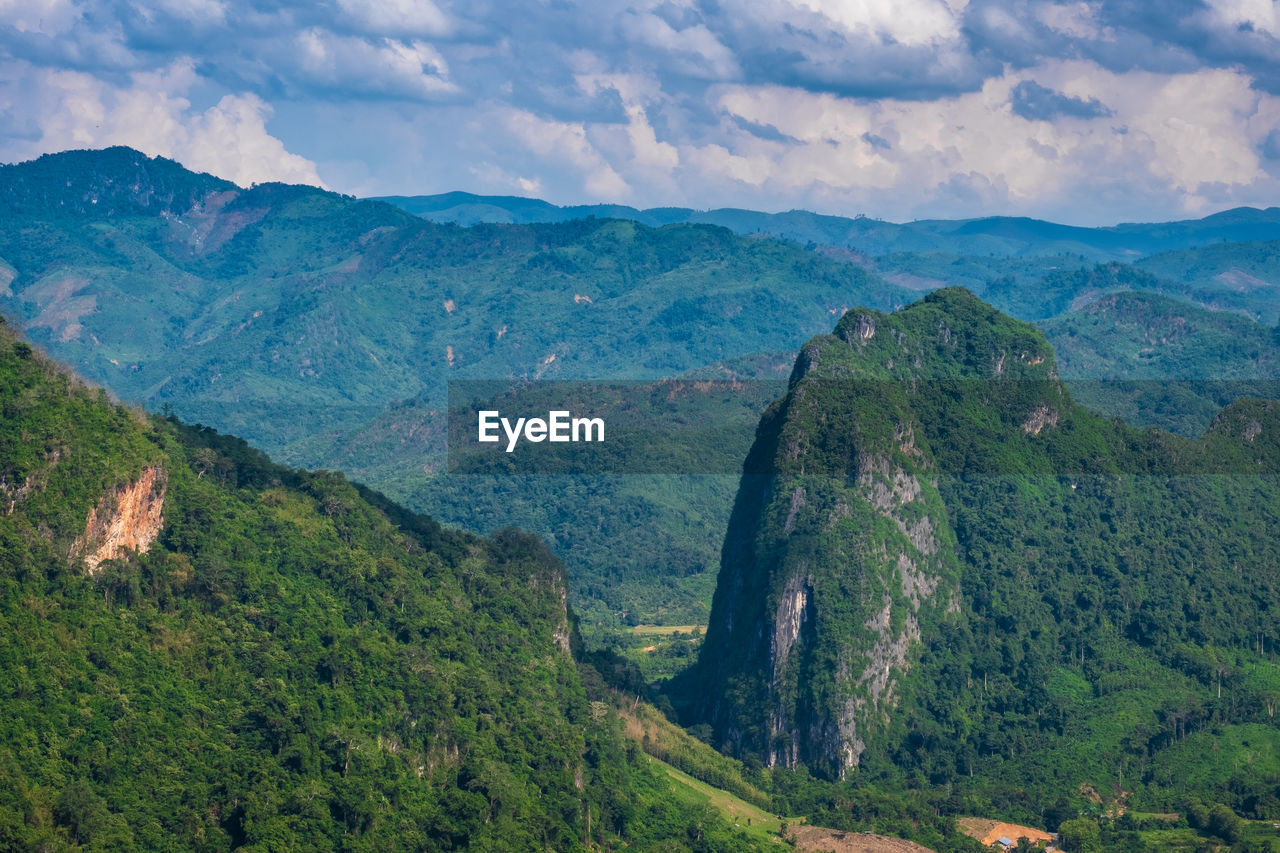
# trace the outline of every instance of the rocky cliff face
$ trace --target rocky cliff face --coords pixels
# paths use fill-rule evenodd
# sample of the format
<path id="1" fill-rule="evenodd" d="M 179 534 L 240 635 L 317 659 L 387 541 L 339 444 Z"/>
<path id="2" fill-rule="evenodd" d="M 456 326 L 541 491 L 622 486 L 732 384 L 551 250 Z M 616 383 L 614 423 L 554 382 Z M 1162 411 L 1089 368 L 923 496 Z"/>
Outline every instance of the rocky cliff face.
<path id="1" fill-rule="evenodd" d="M 801 352 L 786 397 L 766 412 L 746 467 L 724 547 L 721 573 L 700 666 L 699 716 L 711 724 L 721 745 L 740 755 L 759 754 L 770 766 L 803 764 L 827 776 L 842 777 L 858 766 L 869 741 L 883 737 L 898 710 L 902 684 L 919 659 L 922 636 L 963 619 L 956 541 L 939 488 L 941 468 L 929 441 L 938 431 L 936 406 L 921 401 L 947 394 L 1009 413 L 1007 428 L 1028 437 L 1056 427 L 1056 384 L 1050 347 L 1030 327 L 1007 320 L 992 334 L 992 310 L 966 292 L 945 291 L 893 316 L 860 310 L 847 313 L 833 335 L 814 339 Z"/>
<path id="2" fill-rule="evenodd" d="M 84 534 L 76 540 L 72 547 L 72 559 L 83 558 L 89 574 L 96 574 L 104 561 L 119 558 L 127 552 L 145 553 L 158 536 L 163 524 L 163 512 L 167 478 L 163 469 L 156 467 L 146 467 L 134 482 L 104 495 L 97 505 L 88 514 Z"/>

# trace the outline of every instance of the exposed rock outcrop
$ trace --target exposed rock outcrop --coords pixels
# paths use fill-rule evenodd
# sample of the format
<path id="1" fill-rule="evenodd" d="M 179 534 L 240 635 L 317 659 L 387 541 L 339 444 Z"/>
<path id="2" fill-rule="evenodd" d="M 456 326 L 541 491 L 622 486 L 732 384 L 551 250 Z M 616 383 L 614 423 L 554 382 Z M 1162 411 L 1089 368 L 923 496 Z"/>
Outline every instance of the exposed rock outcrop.
<path id="1" fill-rule="evenodd" d="M 134 483 L 116 489 L 103 496 L 95 507 L 89 510 L 84 534 L 76 540 L 71 549 L 71 559 L 82 558 L 90 575 L 96 574 L 104 561 L 118 558 L 128 552 L 145 553 L 158 536 L 163 524 L 163 509 L 168 477 L 162 468 L 146 467 Z"/>

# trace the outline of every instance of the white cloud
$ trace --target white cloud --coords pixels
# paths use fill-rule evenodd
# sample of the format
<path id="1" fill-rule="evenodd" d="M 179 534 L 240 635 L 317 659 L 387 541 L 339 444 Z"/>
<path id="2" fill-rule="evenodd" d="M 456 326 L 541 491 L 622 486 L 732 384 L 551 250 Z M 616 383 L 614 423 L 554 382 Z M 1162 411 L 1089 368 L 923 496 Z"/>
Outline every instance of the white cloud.
<path id="1" fill-rule="evenodd" d="M 504 116 L 506 127 L 513 137 L 521 141 L 535 154 L 566 163 L 582 176 L 582 185 L 587 194 L 600 201 L 616 201 L 630 197 L 631 188 L 606 160 L 588 138 L 587 130 L 583 123 L 560 122 L 544 119 L 524 110 L 508 110 Z"/>
<path id="2" fill-rule="evenodd" d="M 387 38 L 368 40 L 359 37 L 341 36 L 319 28 L 310 28 L 298 34 L 296 40 L 298 72 L 311 85 L 348 92 L 431 100 L 456 93 L 458 88 L 448 79 L 449 69 L 444 57 L 430 44 L 416 40 L 408 42 Z"/>
<path id="3" fill-rule="evenodd" d="M 626 110 L 629 121 L 627 128 L 635 161 L 644 167 L 669 173 L 679 165 L 679 150 L 670 143 L 659 141 L 643 107 L 636 105 L 629 105 Z"/>
<path id="4" fill-rule="evenodd" d="M 849 99 L 779 87 L 725 87 L 717 103 L 726 114 L 757 124 L 767 124 L 800 141 L 796 146 L 764 142 L 744 132 L 731 144 L 694 157 L 682 151 L 682 159 L 785 195 L 832 199 L 906 197 L 927 204 L 946 195 L 959 179 L 971 190 L 977 186 L 993 208 L 1035 211 L 1064 206 L 1074 197 L 1129 187 L 1150 197 L 1165 197 L 1171 206 L 1194 212 L 1219 197 L 1261 185 L 1266 180 L 1256 149 L 1280 119 L 1280 98 L 1256 91 L 1242 72 L 1206 70 L 1179 76 L 1143 72 L 1111 73 L 1083 61 L 1047 65 L 989 80 L 979 92 L 929 102 Z M 1008 107 L 1012 87 L 1030 78 L 1073 97 L 1105 99 L 1114 116 L 1063 119 L 1053 122 L 1024 120 Z M 887 147 L 871 143 L 872 138 L 897 140 Z"/>
<path id="5" fill-rule="evenodd" d="M 631 40 L 664 51 L 663 65 L 670 70 L 696 77 L 725 80 L 739 76 L 740 70 L 732 52 L 703 24 L 692 25 L 678 30 L 666 21 L 654 14 L 630 9 L 623 16 L 621 25 L 624 35 Z"/>
<path id="6" fill-rule="evenodd" d="M 8 63 L 5 74 L 20 81 L 27 96 L 18 101 L 7 96 L 3 107 L 33 121 L 42 130 L 39 139 L 29 141 L 13 140 L 5 144 L 4 160 L 23 160 L 48 151 L 128 145 L 150 155 L 167 156 L 194 170 L 210 172 L 242 185 L 272 180 L 322 185 L 313 163 L 287 150 L 282 142 L 270 134 L 264 125 L 272 110 L 253 94 L 225 95 L 214 107 L 195 112 L 184 94 L 196 80 L 191 62 L 178 62 L 159 72 L 132 75 L 127 86 L 115 86 L 81 72 L 34 69 L 22 63 Z"/>
<path id="7" fill-rule="evenodd" d="M 183 134 L 175 141 L 185 153 L 174 157 L 191 167 L 222 176 L 242 185 L 270 180 L 323 186 L 313 163 L 300 156 L 288 152 L 281 141 L 266 131 L 265 120 L 270 114 L 271 108 L 255 95 L 224 95 L 217 105 L 194 117 Z"/>
<path id="8" fill-rule="evenodd" d="M 485 162 L 471 167 L 469 171 L 479 182 L 486 192 L 503 194 L 513 192 L 526 196 L 537 197 L 546 191 L 541 179 L 524 177 L 510 172 L 493 163 Z"/>
<path id="9" fill-rule="evenodd" d="M 1280 36 L 1280 3 L 1275 0 L 1206 0 L 1213 18 L 1219 25 L 1229 29 L 1233 29 L 1246 24 L 1256 30 L 1263 31 L 1275 36 Z"/>
<path id="10" fill-rule="evenodd" d="M 723 146 L 715 143 L 693 148 L 684 153 L 685 160 L 701 176 L 717 176 L 757 188 L 762 187 L 769 178 L 773 170 L 773 162 L 769 155 L 733 153 Z"/>
<path id="11" fill-rule="evenodd" d="M 183 21 L 199 25 L 221 25 L 226 23 L 228 7 L 224 0 L 131 0 L 131 11 L 148 21 L 154 20 L 156 11 Z"/>
<path id="12" fill-rule="evenodd" d="M 791 0 L 792 7 L 808 9 L 821 15 L 849 33 L 886 36 L 903 45 L 911 46 L 928 44 L 953 39 L 959 35 L 958 23 L 951 7 L 946 3 L 935 0 Z"/>
<path id="13" fill-rule="evenodd" d="M 629 165 L 649 172 L 648 181 L 668 179 L 679 162 L 679 151 L 674 145 L 658 139 L 647 112 L 647 108 L 662 109 L 668 102 L 657 79 L 639 74 L 580 74 L 577 78 L 579 89 L 590 96 L 606 90 L 615 91 L 623 106 L 628 122 L 624 125 L 593 124 L 594 134 L 610 142 L 610 152 L 617 158 L 629 161 Z"/>
<path id="14" fill-rule="evenodd" d="M 1100 24 L 1098 18 L 1098 8 L 1095 4 L 1087 2 L 1070 2 L 1068 3 L 1046 3 L 1036 7 L 1035 14 L 1041 23 L 1058 33 L 1074 38 L 1112 41 L 1115 37 L 1114 31 Z"/>
<path id="15" fill-rule="evenodd" d="M 453 30 L 453 25 L 448 16 L 431 0 L 337 0 L 341 9 L 367 33 L 380 35 L 430 37 L 448 36 Z"/>
<path id="16" fill-rule="evenodd" d="M 0 24 L 11 26 L 21 33 L 55 36 L 68 32 L 78 23 L 81 17 L 80 11 L 71 0 L 0 0 Z"/>

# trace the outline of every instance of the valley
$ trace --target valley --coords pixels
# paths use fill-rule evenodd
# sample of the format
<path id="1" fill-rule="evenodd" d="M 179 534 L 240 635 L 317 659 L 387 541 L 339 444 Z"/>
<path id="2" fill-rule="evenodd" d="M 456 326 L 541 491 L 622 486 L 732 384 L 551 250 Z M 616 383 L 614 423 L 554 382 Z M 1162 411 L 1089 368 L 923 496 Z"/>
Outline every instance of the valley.
<path id="1" fill-rule="evenodd" d="M 289 838 L 312 849 L 777 849 L 784 827 L 799 849 L 982 849 L 961 827 L 968 816 L 1064 833 L 1073 849 L 1176 849 L 1241 843 L 1272 850 L 1267 821 L 1280 820 L 1280 573 L 1280 352 L 1276 210 L 1238 210 L 1188 222 L 1089 230 L 1014 218 L 895 224 L 802 214 L 574 207 L 480 197 L 377 201 L 270 182 L 247 188 L 116 147 L 0 167 L 0 368 L 5 730 L 0 735 L 1 846 L 159 847 L 165 837 L 195 849 L 268 848 Z M 554 458 L 547 443 L 525 440 L 485 457 L 460 451 L 449 429 L 457 407 L 492 399 L 514 412 L 601 412 L 611 441 Z"/>

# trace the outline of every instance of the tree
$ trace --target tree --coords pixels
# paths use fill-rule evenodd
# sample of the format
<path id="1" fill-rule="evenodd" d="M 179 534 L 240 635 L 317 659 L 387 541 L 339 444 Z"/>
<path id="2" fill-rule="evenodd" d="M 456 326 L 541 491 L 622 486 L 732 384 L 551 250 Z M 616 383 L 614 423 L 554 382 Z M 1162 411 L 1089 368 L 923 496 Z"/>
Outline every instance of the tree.
<path id="1" fill-rule="evenodd" d="M 1056 832 L 1062 824 L 1076 816 L 1077 812 L 1073 809 L 1065 798 L 1059 798 L 1055 804 L 1044 812 L 1043 817 L 1046 828 L 1051 832 Z"/>
<path id="2" fill-rule="evenodd" d="M 1058 830 L 1062 840 L 1062 848 L 1070 853 L 1094 853 L 1102 850 L 1100 828 L 1095 821 L 1085 818 L 1079 818 L 1063 822 Z"/>
<path id="3" fill-rule="evenodd" d="M 1242 821 L 1229 807 L 1223 804 L 1215 804 L 1209 811 L 1208 824 L 1207 828 L 1210 833 L 1228 843 L 1234 843 L 1240 839 L 1242 830 Z"/>

